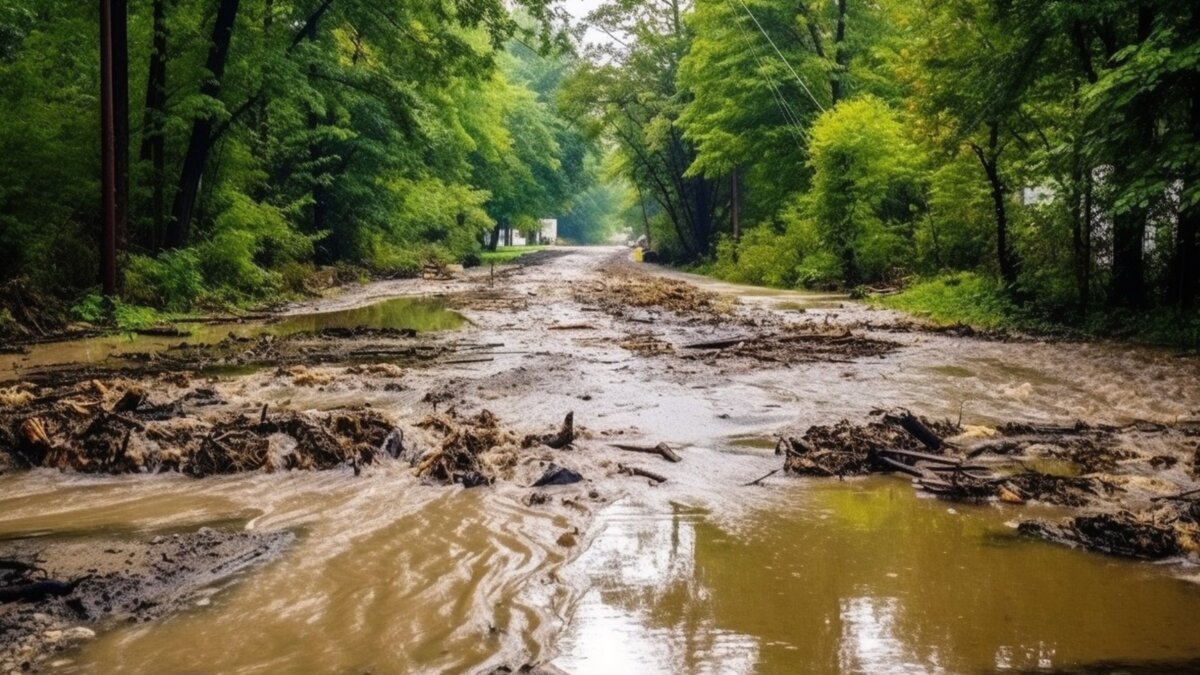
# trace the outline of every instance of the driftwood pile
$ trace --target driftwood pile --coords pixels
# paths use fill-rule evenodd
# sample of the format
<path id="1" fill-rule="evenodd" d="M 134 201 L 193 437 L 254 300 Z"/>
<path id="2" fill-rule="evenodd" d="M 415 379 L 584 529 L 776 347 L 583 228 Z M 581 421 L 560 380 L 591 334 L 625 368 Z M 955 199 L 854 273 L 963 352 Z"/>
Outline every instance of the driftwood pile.
<path id="1" fill-rule="evenodd" d="M 975 436 L 948 422 L 932 422 L 902 410 L 874 412 L 875 420 L 861 426 L 844 420 L 834 425 L 810 427 L 801 437 L 780 438 L 775 452 L 784 456 L 784 471 L 799 475 L 839 477 L 894 472 L 911 476 L 914 487 L 942 498 L 961 501 L 993 500 L 1015 504 L 1031 500 L 1081 510 L 1079 514 L 1057 521 L 1029 520 L 1019 524 L 1021 533 L 1112 554 L 1153 559 L 1200 553 L 1200 443 L 1200 423 L 1187 422 L 1171 425 L 1141 422 L 1124 426 L 1008 424 Z M 1037 470 L 1038 462 L 1053 461 L 1067 471 Z"/>
<path id="2" fill-rule="evenodd" d="M 52 394 L 28 399 L 0 410 L 0 455 L 15 468 L 48 468 L 110 474 L 177 471 L 196 477 L 260 470 L 322 470 L 349 465 L 357 471 L 377 458 L 394 426 L 379 414 L 368 410 L 350 410 L 324 415 L 295 412 L 271 413 L 265 405 L 253 415 L 226 412 L 201 419 L 187 410 L 222 403 L 211 390 L 195 389 L 168 403 L 151 404 L 145 391 L 134 384 L 116 389 L 95 381 Z"/>
<path id="3" fill-rule="evenodd" d="M 406 447 L 401 436 L 392 455 L 406 460 L 413 466 L 417 475 L 443 483 L 460 483 L 466 488 L 492 484 L 496 479 L 510 479 L 524 449 L 542 446 L 557 449 L 567 448 L 574 442 L 576 435 L 573 413 L 568 412 L 559 430 L 550 434 L 520 436 L 514 431 L 502 425 L 494 414 L 485 409 L 474 415 L 463 416 L 453 409 L 445 413 L 427 416 L 415 426 L 433 435 L 432 447 L 423 452 L 415 442 Z"/>
<path id="4" fill-rule="evenodd" d="M 94 379 L 109 379 L 119 372 L 124 377 L 149 377 L 187 372 L 216 372 L 229 369 L 278 368 L 285 371 L 298 367 L 332 364 L 373 364 L 420 365 L 462 351 L 475 352 L 475 345 L 464 345 L 417 337 L 412 329 L 327 328 L 316 331 L 294 333 L 285 335 L 265 334 L 253 337 L 232 334 L 213 344 L 181 342 L 161 351 L 123 354 L 119 357 L 91 364 L 63 364 L 36 369 L 22 374 L 23 379 L 44 387 L 62 387 Z"/>
<path id="5" fill-rule="evenodd" d="M 717 359 L 740 358 L 787 365 L 799 363 L 828 362 L 849 362 L 854 359 L 880 357 L 897 349 L 898 345 L 893 342 L 869 338 L 846 330 L 832 331 L 807 326 L 788 326 L 771 333 L 733 336 L 682 345 L 685 358 L 709 361 Z"/>
<path id="6" fill-rule="evenodd" d="M 898 472 L 912 476 L 917 487 L 942 496 L 960 499 L 981 499 L 996 495 L 996 477 L 985 467 L 965 463 L 941 437 L 957 432 L 957 427 L 947 422 L 932 422 L 917 417 L 905 410 L 884 413 L 877 411 L 881 419 L 862 425 L 855 425 L 845 420 L 831 426 L 811 426 L 801 438 L 782 437 L 776 445 L 776 454 L 785 455 L 784 467 L 787 472 L 803 475 L 835 477 Z"/>

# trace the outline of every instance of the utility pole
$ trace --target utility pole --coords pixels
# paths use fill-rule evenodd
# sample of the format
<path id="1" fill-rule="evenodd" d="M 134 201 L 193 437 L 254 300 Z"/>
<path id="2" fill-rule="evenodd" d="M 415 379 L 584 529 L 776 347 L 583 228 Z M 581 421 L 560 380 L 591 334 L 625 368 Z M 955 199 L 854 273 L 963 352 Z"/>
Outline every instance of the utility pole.
<path id="1" fill-rule="evenodd" d="M 101 132 L 102 158 L 102 222 L 100 248 L 101 256 L 101 279 L 103 294 L 112 298 L 116 293 L 116 236 L 117 224 L 116 201 L 116 167 L 115 163 L 116 139 L 114 101 L 113 34 L 113 0 L 100 0 Z"/>

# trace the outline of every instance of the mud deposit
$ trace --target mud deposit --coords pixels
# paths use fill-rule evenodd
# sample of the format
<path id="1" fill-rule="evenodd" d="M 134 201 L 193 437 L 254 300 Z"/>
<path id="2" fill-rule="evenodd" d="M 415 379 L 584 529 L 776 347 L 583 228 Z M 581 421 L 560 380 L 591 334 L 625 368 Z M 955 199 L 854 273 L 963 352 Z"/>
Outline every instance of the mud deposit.
<path id="1" fill-rule="evenodd" d="M 172 598 L 144 617 L 118 603 L 106 619 L 5 603 L 3 611 L 45 613 L 52 623 L 25 634 L 41 656 L 31 666 L 51 672 L 330 673 L 485 673 L 557 668 L 574 673 L 653 672 L 1194 672 L 1200 661 L 1198 559 L 1175 529 L 1157 564 L 1083 550 L 1087 532 L 1116 530 L 1104 518 L 1132 517 L 1157 529 L 1183 523 L 1196 482 L 1188 422 L 1200 415 L 1200 364 L 1171 353 L 1116 345 L 997 340 L 923 330 L 903 317 L 836 297 L 747 289 L 627 262 L 624 249 L 567 249 L 449 279 L 381 281 L 290 310 L 268 331 L 135 339 L 115 356 L 89 342 L 30 346 L 27 355 L 4 355 L 2 455 L 12 459 L 0 479 L 0 558 L 41 557 L 47 576 L 70 584 L 109 555 L 122 564 L 130 552 Z M 187 571 L 211 569 L 163 547 L 204 527 L 251 541 L 288 536 L 286 549 L 220 579 Z M 368 308 L 398 298 L 462 316 L 454 325 L 402 326 Z M 946 445 L 934 448 L 871 411 L 913 410 Z M 888 455 L 908 468 L 878 475 L 875 445 L 920 455 Z M 939 486 L 965 484 L 973 473 L 987 489 L 947 501 Z M 92 602 L 94 576 L 49 603 Z M 778 439 L 795 439 L 786 462 L 820 469 L 784 473 Z M 75 626 L 95 631 L 95 638 L 65 640 Z M 960 465 L 947 474 L 922 454 Z"/>
<path id="2" fill-rule="evenodd" d="M 144 623 L 194 604 L 205 605 L 216 586 L 245 571 L 279 557 L 295 539 L 289 532 L 259 533 L 221 531 L 205 527 L 196 531 L 145 536 L 123 536 L 115 532 L 77 532 L 77 536 L 46 539 L 36 535 L 0 542 L 0 559 L 25 568 L 3 579 L 6 588 L 26 590 L 23 599 L 0 604 L 0 667 L 5 673 L 37 670 L 48 664 L 52 669 L 72 664 L 71 658 L 55 659 L 55 655 L 95 638 L 96 632 L 122 624 Z"/>

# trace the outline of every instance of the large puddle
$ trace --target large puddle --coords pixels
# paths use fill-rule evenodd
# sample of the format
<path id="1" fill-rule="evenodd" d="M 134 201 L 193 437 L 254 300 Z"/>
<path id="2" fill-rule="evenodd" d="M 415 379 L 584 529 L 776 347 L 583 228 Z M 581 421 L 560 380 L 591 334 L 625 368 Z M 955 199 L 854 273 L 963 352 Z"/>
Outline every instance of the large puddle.
<path id="1" fill-rule="evenodd" d="M 115 626 L 50 671 L 68 673 L 335 673 L 474 672 L 486 665 L 548 657 L 544 650 L 557 627 L 555 588 L 539 577 L 567 555 L 554 541 L 568 526 L 560 515 L 519 505 L 523 490 L 510 485 L 484 491 L 421 486 L 406 467 L 390 464 L 357 478 L 346 473 L 241 476 L 200 481 L 181 477 L 64 478 L 46 471 L 32 476 L 0 476 L 0 539 L 18 536 L 73 537 L 130 532 L 147 536 L 205 525 L 294 530 L 300 537 L 282 559 L 225 588 L 209 589 L 184 613 L 148 624 Z"/>
<path id="2" fill-rule="evenodd" d="M 202 324 L 179 324 L 186 335 L 175 336 L 155 335 L 114 334 L 77 340 L 32 345 L 26 354 L 0 354 L 0 381 L 19 378 L 24 372 L 41 367 L 67 363 L 94 364 L 110 359 L 119 363 L 123 354 L 161 351 L 184 342 L 192 344 L 213 344 L 229 336 L 254 337 L 265 334 L 286 335 L 330 329 L 409 329 L 421 332 L 455 330 L 467 322 L 462 315 L 446 308 L 445 303 L 438 298 L 402 297 L 345 310 L 288 315 L 276 320 Z"/>
<path id="3" fill-rule="evenodd" d="M 1017 536 L 1004 522 L 1016 512 L 993 507 L 963 507 L 917 496 L 905 480 L 871 479 L 837 484 L 800 481 L 770 488 L 784 493 L 773 508 L 757 510 L 731 529 L 722 528 L 700 511 L 678 506 L 668 513 L 621 503 L 600 517 L 598 538 L 577 566 L 591 584 L 560 647 L 559 666 L 576 675 L 622 672 L 703 673 L 956 673 L 1054 671 L 1109 672 L 1123 668 L 1144 668 L 1146 672 L 1196 672 L 1200 667 L 1200 586 L 1174 577 L 1159 568 L 1076 551 Z"/>

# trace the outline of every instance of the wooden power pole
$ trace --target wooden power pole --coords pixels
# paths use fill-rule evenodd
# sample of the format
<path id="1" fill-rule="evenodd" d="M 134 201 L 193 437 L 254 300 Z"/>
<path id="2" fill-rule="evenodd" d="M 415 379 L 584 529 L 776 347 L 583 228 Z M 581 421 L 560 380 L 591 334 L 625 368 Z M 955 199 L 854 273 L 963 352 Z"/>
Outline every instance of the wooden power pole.
<path id="1" fill-rule="evenodd" d="M 110 297 L 116 295 L 116 246 L 117 224 L 116 201 L 116 166 L 115 162 L 116 142 L 114 99 L 113 36 L 113 0 L 100 0 L 100 36 L 101 96 L 102 222 L 100 248 L 101 256 L 101 282 L 104 295 Z"/>

